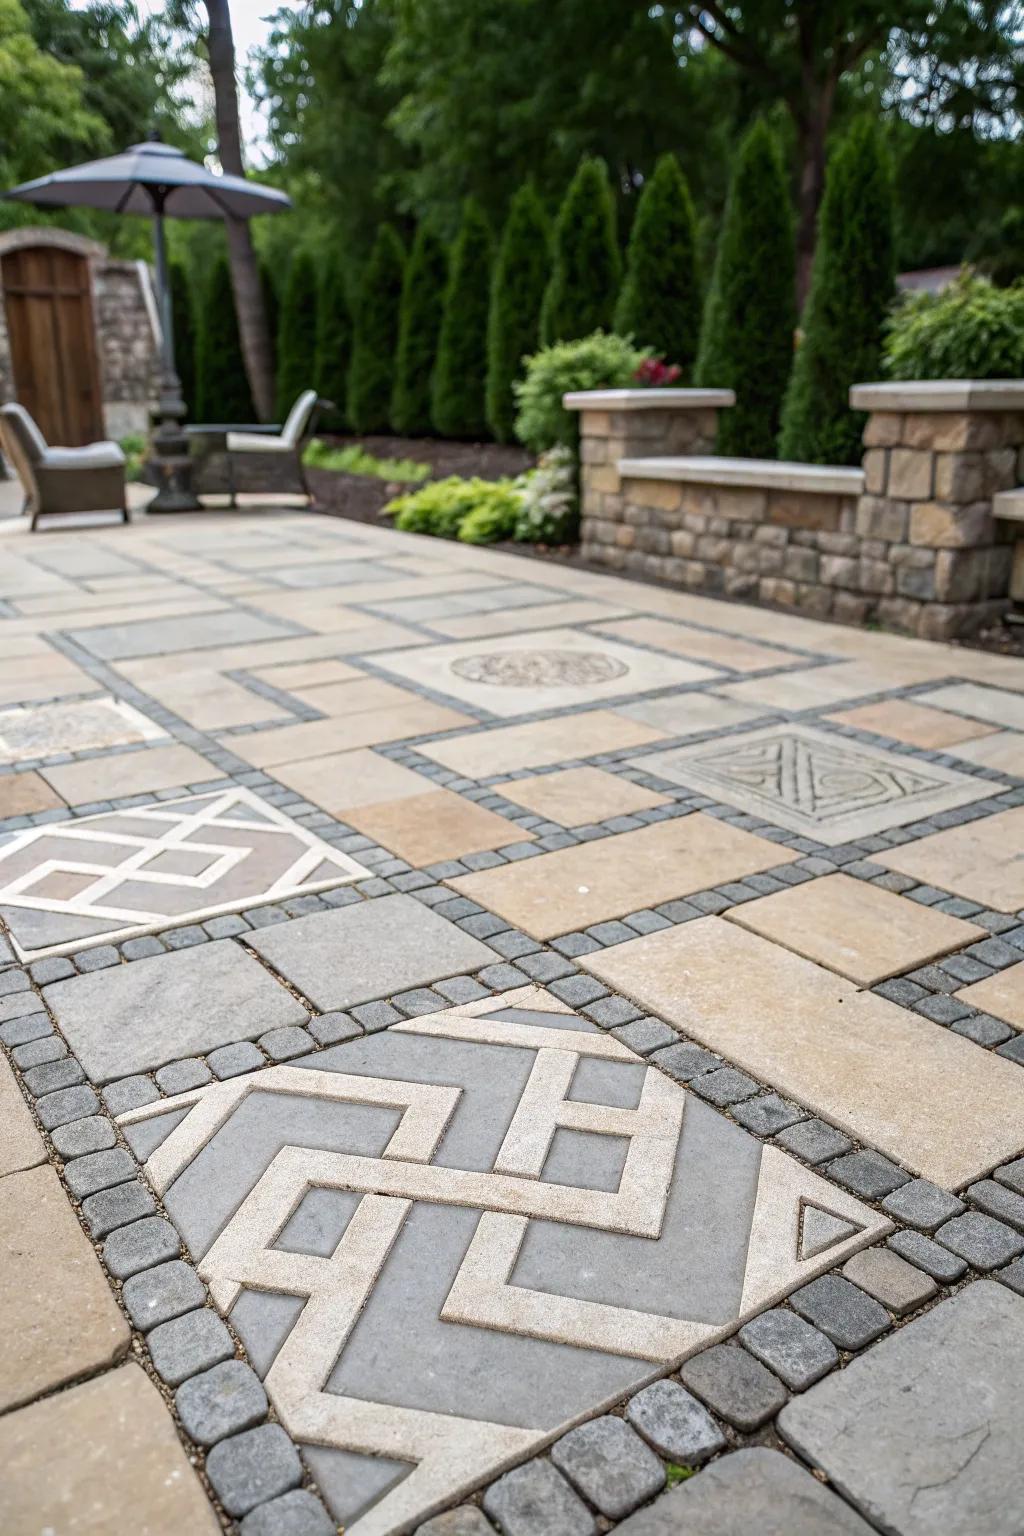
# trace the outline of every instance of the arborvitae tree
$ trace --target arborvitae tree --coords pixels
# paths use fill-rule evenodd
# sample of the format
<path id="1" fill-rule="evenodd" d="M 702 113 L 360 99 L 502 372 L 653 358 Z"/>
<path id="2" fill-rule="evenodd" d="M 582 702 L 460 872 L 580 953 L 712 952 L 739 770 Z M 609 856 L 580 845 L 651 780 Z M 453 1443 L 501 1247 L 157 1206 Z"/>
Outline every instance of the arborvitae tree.
<path id="1" fill-rule="evenodd" d="M 197 356 L 196 415 L 199 421 L 247 424 L 255 421 L 256 417 L 242 356 L 228 259 L 225 253 L 214 263 L 202 296 L 199 316 Z"/>
<path id="2" fill-rule="evenodd" d="M 682 371 L 681 384 L 689 383 L 698 346 L 701 314 L 701 297 L 697 272 L 695 216 L 689 190 L 675 155 L 662 155 L 641 194 L 629 239 L 625 277 L 615 313 L 615 329 L 643 346 L 650 346 L 668 362 L 678 364 Z"/>
<path id="3" fill-rule="evenodd" d="M 864 119 L 853 126 L 830 165 L 820 217 L 811 287 L 804 317 L 804 339 L 798 350 L 784 408 L 780 447 L 781 456 L 816 463 L 859 464 L 864 416 L 849 409 L 849 386 L 879 377 L 882 349 L 882 328 L 894 286 L 892 165 L 876 123 Z"/>
<path id="4" fill-rule="evenodd" d="M 540 310 L 550 273 L 550 233 L 547 219 L 534 185 L 528 181 L 513 197 L 499 247 L 493 277 L 488 322 L 487 353 L 486 412 L 491 431 L 499 442 L 515 441 L 513 426 L 516 410 L 511 384 L 521 375 L 522 357 L 536 351 L 540 337 Z"/>
<path id="5" fill-rule="evenodd" d="M 189 271 L 183 262 L 175 261 L 170 265 L 170 289 L 176 370 L 181 384 L 182 398 L 186 407 L 186 419 L 194 419 L 196 411 L 196 325 L 192 287 Z"/>
<path id="6" fill-rule="evenodd" d="M 354 316 L 352 353 L 348 381 L 347 412 L 351 428 L 358 433 L 388 432 L 390 425 L 390 398 L 393 385 L 405 257 L 402 244 L 392 225 L 384 224 L 379 229 L 361 282 Z"/>
<path id="7" fill-rule="evenodd" d="M 317 335 L 318 275 L 316 263 L 309 252 L 299 251 L 293 259 L 285 287 L 277 331 L 276 397 L 278 419 L 283 422 L 300 394 L 314 385 Z"/>
<path id="8" fill-rule="evenodd" d="M 447 275 L 447 258 L 443 245 L 427 228 L 419 226 L 404 274 L 394 384 L 391 400 L 391 424 L 396 433 L 409 436 L 426 435 L 432 431 L 431 408 L 433 374 L 438 345 Z"/>
<path id="9" fill-rule="evenodd" d="M 452 253 L 439 336 L 432 394 L 432 418 L 435 429 L 444 437 L 474 439 L 486 435 L 485 393 L 486 381 L 486 345 L 492 251 L 489 226 L 474 199 L 467 199 Z"/>
<path id="10" fill-rule="evenodd" d="M 617 241 L 615 210 L 605 164 L 597 158 L 583 161 L 570 184 L 554 225 L 553 267 L 542 305 L 541 330 L 543 343 L 581 338 L 599 329 L 611 330 L 621 276 L 621 260 Z"/>
<path id="11" fill-rule="evenodd" d="M 320 424 L 325 430 L 339 432 L 345 430 L 347 384 L 352 348 L 352 321 L 348 295 L 346 270 L 340 260 L 329 256 L 322 272 L 318 293 L 315 386 L 320 397 L 333 403 L 334 409 L 321 413 Z"/>
<path id="12" fill-rule="evenodd" d="M 694 379 L 699 386 L 734 389 L 737 404 L 719 415 L 717 450 L 724 455 L 774 458 L 783 396 L 791 365 L 795 320 L 795 272 L 792 215 L 784 171 L 770 131 L 760 121 L 749 131 L 740 148 L 725 209 L 711 289 L 707 300 Z"/>

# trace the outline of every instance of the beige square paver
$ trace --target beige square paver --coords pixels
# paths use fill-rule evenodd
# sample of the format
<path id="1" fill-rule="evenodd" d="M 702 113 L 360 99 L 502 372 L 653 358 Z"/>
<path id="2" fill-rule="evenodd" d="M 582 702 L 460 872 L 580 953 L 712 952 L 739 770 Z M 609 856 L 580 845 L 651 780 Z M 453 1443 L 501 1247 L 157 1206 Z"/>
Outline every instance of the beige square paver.
<path id="1" fill-rule="evenodd" d="M 429 629 L 453 639 L 484 637 L 589 622 L 611 618 L 623 611 L 621 606 L 614 607 L 597 601 L 583 598 L 561 602 L 546 603 L 500 612 L 492 611 L 429 619 Z"/>
<path id="2" fill-rule="evenodd" d="M 672 622 L 668 620 L 637 617 L 599 626 L 599 632 L 609 637 L 653 647 L 714 666 L 743 672 L 788 665 L 797 666 L 803 658 L 791 653 L 742 638 Z"/>
<path id="3" fill-rule="evenodd" d="M 36 771 L 28 771 L 16 774 L 0 775 L 0 820 L 10 817 L 22 816 L 62 806 L 65 802 Z"/>
<path id="4" fill-rule="evenodd" d="M 644 699 L 620 707 L 617 712 L 654 727 L 666 735 L 682 737 L 713 731 L 763 718 L 767 711 L 707 692 L 694 691 Z"/>
<path id="5" fill-rule="evenodd" d="M 148 680 L 144 689 L 162 704 L 199 730 L 222 730 L 228 727 L 254 724 L 276 719 L 287 720 L 293 718 L 279 705 L 214 670 L 191 669 L 171 672 Z"/>
<path id="6" fill-rule="evenodd" d="M 431 790 L 416 796 L 361 806 L 346 812 L 345 820 L 414 866 L 425 866 L 469 853 L 495 849 L 516 842 L 533 840 L 534 834 L 522 830 L 517 824 L 449 790 Z"/>
<path id="7" fill-rule="evenodd" d="M 795 711 L 838 704 L 846 700 L 882 692 L 933 678 L 939 661 L 930 655 L 924 661 L 898 661 L 887 657 L 875 662 L 856 660 L 797 670 L 763 679 L 754 678 L 724 685 L 719 691 L 733 699 L 767 708 Z"/>
<path id="8" fill-rule="evenodd" d="M 0 1503 L 6 1536 L 109 1536 L 116 1531 L 131 1531 L 133 1536 L 219 1536 L 221 1527 L 175 1431 L 169 1409 L 142 1369 L 133 1362 L 0 1420 Z"/>
<path id="9" fill-rule="evenodd" d="M 52 1167 L 42 1166 L 11 1174 L 0 1180 L 0 1315 L 4 1320 L 4 1348 L 0 1355 L 0 1410 L 21 1405 L 84 1373 L 108 1366 L 127 1351 L 131 1335 L 92 1247 L 81 1228 Z"/>
<path id="10" fill-rule="evenodd" d="M 1024 1098 L 1016 1066 L 967 1040 L 721 918 L 707 917 L 582 957 L 581 966 L 708 1047 L 856 1137 L 945 1188 L 959 1188 L 1024 1149 Z"/>
<path id="11" fill-rule="evenodd" d="M 959 1001 L 992 1014 L 1019 1030 L 1024 1030 L 1024 960 L 964 988 L 955 994 Z"/>
<path id="12" fill-rule="evenodd" d="M 18 1171 L 34 1167 L 46 1161 L 45 1147 L 10 1066 L 4 1058 L 0 1057 L 0 1177 Z"/>
<path id="13" fill-rule="evenodd" d="M 567 827 L 600 821 L 669 803 L 669 797 L 642 787 L 624 778 L 597 768 L 582 767 L 512 781 L 501 785 L 501 793 L 512 802 Z"/>
<path id="14" fill-rule="evenodd" d="M 617 711 L 594 710 L 588 712 L 477 732 L 423 745 L 418 749 L 423 755 L 461 774 L 478 779 L 494 774 L 551 765 L 604 752 L 648 744 L 663 739 L 664 731 L 626 718 Z"/>
<path id="15" fill-rule="evenodd" d="M 339 752 L 274 766 L 273 773 L 276 779 L 333 815 L 339 815 L 355 807 L 422 795 L 431 782 L 423 776 L 367 748 L 360 748 L 347 752 Z"/>
<path id="16" fill-rule="evenodd" d="M 448 881 L 452 887 L 541 940 L 673 899 L 796 859 L 798 854 L 714 818 L 695 814 Z"/>
<path id="17" fill-rule="evenodd" d="M 971 823 L 928 836 L 890 851 L 872 855 L 874 861 L 889 869 L 1003 912 L 1014 912 L 1024 906 L 1024 807 L 1017 807 Z"/>
<path id="18" fill-rule="evenodd" d="M 222 776 L 216 767 L 189 747 L 175 745 L 91 759 L 42 769 L 42 776 L 71 806 L 211 781 Z"/>
<path id="19" fill-rule="evenodd" d="M 1024 777 L 1024 733 L 1017 731 L 989 731 L 986 727 L 986 734 L 956 746 L 953 750 L 957 756 L 975 764 L 1018 777 Z"/>
<path id="20" fill-rule="evenodd" d="M 921 696 L 922 701 L 940 708 L 957 711 L 994 726 L 1024 730 L 1024 693 L 971 683 L 946 686 Z"/>
<path id="21" fill-rule="evenodd" d="M 366 675 L 350 664 L 333 657 L 303 662 L 283 663 L 254 669 L 253 676 L 283 691 L 290 692 L 297 688 L 314 687 L 329 683 L 346 682 L 361 678 Z"/>
<path id="22" fill-rule="evenodd" d="M 892 699 L 829 715 L 830 720 L 924 749 L 939 749 L 977 737 L 990 734 L 992 728 L 908 699 Z"/>
<path id="23" fill-rule="evenodd" d="M 344 718 L 333 717 L 230 738 L 229 746 L 239 757 L 257 767 L 272 767 L 279 763 L 287 763 L 451 729 L 472 723 L 466 715 L 426 700 L 386 709 L 369 709 Z"/>
<path id="24" fill-rule="evenodd" d="M 734 907 L 726 914 L 729 919 L 866 987 L 986 936 L 986 930 L 839 872 Z"/>
<path id="25" fill-rule="evenodd" d="M 411 691 L 363 674 L 357 679 L 294 689 L 295 696 L 305 703 L 331 717 L 342 717 L 371 710 L 383 711 L 422 703 L 422 697 Z"/>

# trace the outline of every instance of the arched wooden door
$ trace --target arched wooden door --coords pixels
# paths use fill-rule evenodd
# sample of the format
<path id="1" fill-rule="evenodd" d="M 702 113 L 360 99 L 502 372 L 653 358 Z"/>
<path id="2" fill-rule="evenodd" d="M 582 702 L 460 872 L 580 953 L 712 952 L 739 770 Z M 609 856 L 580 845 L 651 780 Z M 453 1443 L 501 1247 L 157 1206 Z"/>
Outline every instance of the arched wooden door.
<path id="1" fill-rule="evenodd" d="M 16 249 L 3 255 L 0 265 L 16 399 L 31 413 L 50 445 L 75 446 L 103 438 L 102 402 L 87 259 L 81 254 L 51 246 L 39 245 Z"/>

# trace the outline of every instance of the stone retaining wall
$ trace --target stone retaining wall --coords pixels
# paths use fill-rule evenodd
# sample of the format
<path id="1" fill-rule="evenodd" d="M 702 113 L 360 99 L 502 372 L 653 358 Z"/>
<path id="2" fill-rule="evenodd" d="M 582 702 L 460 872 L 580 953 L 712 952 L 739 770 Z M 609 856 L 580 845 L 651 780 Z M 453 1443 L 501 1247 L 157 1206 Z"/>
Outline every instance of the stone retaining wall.
<path id="1" fill-rule="evenodd" d="M 639 390 L 628 410 L 607 408 L 607 392 L 565 397 L 581 413 L 582 547 L 586 558 L 627 574 L 655 577 L 685 588 L 790 607 L 816 617 L 878 624 L 933 639 L 970 634 L 1006 609 L 1012 563 L 1012 527 L 995 516 L 992 498 L 1024 477 L 1024 382 L 1002 384 L 866 385 L 853 390 L 852 404 L 868 412 L 863 470 L 706 457 L 717 408 L 682 398 L 707 392 L 674 391 L 675 405 L 645 406 Z"/>

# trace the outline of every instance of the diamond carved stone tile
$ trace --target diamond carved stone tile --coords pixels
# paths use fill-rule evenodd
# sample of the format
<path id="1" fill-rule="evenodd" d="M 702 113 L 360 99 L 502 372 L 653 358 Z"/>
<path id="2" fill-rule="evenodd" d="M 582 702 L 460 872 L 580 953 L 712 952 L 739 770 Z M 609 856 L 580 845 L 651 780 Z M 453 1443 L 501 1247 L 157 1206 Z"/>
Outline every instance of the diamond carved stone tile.
<path id="1" fill-rule="evenodd" d="M 886 1219 L 775 1148 L 763 1145 L 537 987 L 527 988 L 400 1024 L 309 1058 L 130 1110 L 119 1121 L 226 1316 L 242 1336 L 281 1421 L 308 1452 L 334 1516 L 354 1536 L 390 1536 L 413 1526 L 606 1406 L 889 1230 Z"/>
<path id="2" fill-rule="evenodd" d="M 242 787 L 124 811 L 115 811 L 24 831 L 0 846 L 0 913 L 9 929 L 19 958 L 28 960 L 125 938 L 179 922 L 199 920 L 262 902 L 325 889 L 366 877 L 368 871 Z"/>
<path id="3" fill-rule="evenodd" d="M 636 760 L 645 771 L 701 791 L 718 800 L 830 845 L 876 833 L 991 795 L 992 785 L 934 764 L 856 743 L 809 727 L 781 725 L 655 754 Z"/>

